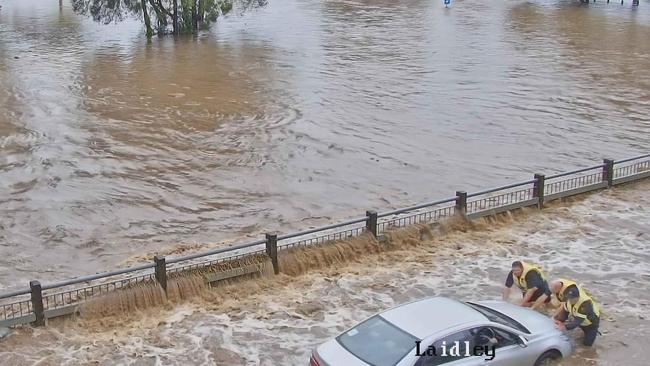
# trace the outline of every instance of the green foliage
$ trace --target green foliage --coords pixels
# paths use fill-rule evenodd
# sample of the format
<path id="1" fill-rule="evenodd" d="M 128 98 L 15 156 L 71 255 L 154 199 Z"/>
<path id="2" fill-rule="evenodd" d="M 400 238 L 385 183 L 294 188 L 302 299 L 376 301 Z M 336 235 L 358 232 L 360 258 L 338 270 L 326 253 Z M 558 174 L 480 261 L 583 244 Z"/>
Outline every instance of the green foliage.
<path id="1" fill-rule="evenodd" d="M 90 15 L 96 21 L 107 24 L 124 20 L 127 15 L 141 13 L 141 9 L 140 0 L 72 0 L 73 11 L 85 15 Z"/>
<path id="2" fill-rule="evenodd" d="M 233 5 L 232 1 L 228 0 L 221 2 L 221 10 L 223 14 L 227 13 L 231 11 L 233 7 Z"/>
<path id="3" fill-rule="evenodd" d="M 160 35 L 170 33 L 196 33 L 200 27 L 206 27 L 213 23 L 222 15 L 233 10 L 233 0 L 176 0 L 178 9 L 174 9 L 174 0 L 71 0 L 75 12 L 92 17 L 95 21 L 107 24 L 124 20 L 128 16 L 138 17 L 145 22 L 147 36 L 151 36 L 155 32 Z M 266 5 L 266 0 L 241 0 L 244 9 L 250 8 L 252 3 L 261 6 Z M 177 14 L 178 24 L 174 24 L 174 14 Z"/>

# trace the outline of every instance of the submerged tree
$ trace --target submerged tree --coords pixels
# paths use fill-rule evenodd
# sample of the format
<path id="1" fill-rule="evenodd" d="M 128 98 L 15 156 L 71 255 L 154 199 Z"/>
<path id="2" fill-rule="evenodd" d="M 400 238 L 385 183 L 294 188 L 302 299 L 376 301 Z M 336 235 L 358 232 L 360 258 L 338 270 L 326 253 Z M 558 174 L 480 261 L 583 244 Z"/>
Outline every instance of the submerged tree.
<path id="1" fill-rule="evenodd" d="M 228 13 L 233 9 L 233 0 L 72 0 L 74 12 L 92 16 L 94 20 L 107 24 L 123 20 L 130 15 L 134 15 L 144 20 L 147 36 L 150 37 L 156 32 L 160 35 L 170 32 L 174 34 L 189 33 L 195 33 L 202 27 L 207 27 L 221 15 Z M 261 6 L 266 4 L 266 0 L 242 0 L 245 9 L 254 6 Z"/>

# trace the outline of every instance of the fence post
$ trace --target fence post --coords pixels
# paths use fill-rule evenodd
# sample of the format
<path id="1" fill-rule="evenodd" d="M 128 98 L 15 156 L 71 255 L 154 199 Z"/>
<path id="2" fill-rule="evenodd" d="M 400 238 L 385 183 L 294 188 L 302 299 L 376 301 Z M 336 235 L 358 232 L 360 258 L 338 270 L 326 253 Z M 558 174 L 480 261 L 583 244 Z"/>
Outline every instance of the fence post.
<path id="1" fill-rule="evenodd" d="M 603 159 L 603 164 L 602 181 L 607 181 L 608 187 L 609 188 L 613 186 L 614 164 L 614 160 L 610 159 Z"/>
<path id="2" fill-rule="evenodd" d="M 35 315 L 35 319 L 34 326 L 41 326 L 45 325 L 45 319 L 43 301 L 42 293 L 42 289 L 41 285 L 39 281 L 30 281 L 31 299 L 33 311 Z"/>
<path id="3" fill-rule="evenodd" d="M 273 234 L 267 233 L 266 236 L 266 249 L 267 253 L 271 260 L 274 270 L 274 274 L 279 274 L 278 251 L 277 245 L 278 239 L 277 234 Z"/>
<path id="4" fill-rule="evenodd" d="M 167 280 L 166 261 L 164 256 L 160 256 L 156 255 L 154 258 L 155 266 L 155 279 L 167 294 Z"/>
<path id="5" fill-rule="evenodd" d="M 378 234 L 377 230 L 378 222 L 378 213 L 375 211 L 366 211 L 366 217 L 367 215 L 366 223 L 366 227 L 367 231 L 371 232 L 374 237 L 377 238 Z"/>
<path id="6" fill-rule="evenodd" d="M 467 218 L 467 192 L 463 191 L 456 191 L 456 195 L 455 208 L 456 214 L 460 215 L 464 218 Z"/>
<path id="7" fill-rule="evenodd" d="M 544 174 L 536 173 L 534 176 L 535 180 L 533 190 L 533 197 L 538 198 L 538 208 L 541 209 L 543 208 L 545 191 L 545 176 Z"/>

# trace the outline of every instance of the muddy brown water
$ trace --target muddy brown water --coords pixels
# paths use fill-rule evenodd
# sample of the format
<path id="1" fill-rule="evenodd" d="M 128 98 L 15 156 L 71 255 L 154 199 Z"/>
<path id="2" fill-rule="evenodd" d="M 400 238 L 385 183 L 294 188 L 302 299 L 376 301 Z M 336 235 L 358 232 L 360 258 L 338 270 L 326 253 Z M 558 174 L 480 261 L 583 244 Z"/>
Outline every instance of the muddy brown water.
<path id="1" fill-rule="evenodd" d="M 465 300 L 497 299 L 510 263 L 517 258 L 540 263 L 550 277 L 563 276 L 577 279 L 601 302 L 603 310 L 602 333 L 593 349 L 578 348 L 574 355 L 559 364 L 564 366 L 647 365 L 647 341 L 650 336 L 650 292 L 650 248 L 650 181 L 645 182 L 602 192 L 561 203 L 554 203 L 544 211 L 528 210 L 494 220 L 477 220 L 473 227 L 455 230 L 415 243 L 420 236 L 401 235 L 397 250 L 361 257 L 354 256 L 349 264 L 339 264 L 290 277 L 264 278 L 211 290 L 188 300 L 113 317 L 95 317 L 91 314 L 75 319 L 53 321 L 45 328 L 25 328 L 16 330 L 0 344 L 0 364 L 20 365 L 303 365 L 307 363 L 311 349 L 376 312 L 407 301 L 433 295 L 444 295 Z M 576 342 L 580 341 L 581 331 L 572 334 Z"/>
<path id="2" fill-rule="evenodd" d="M 448 196 L 457 189 L 473 190 L 592 164 L 604 157 L 623 157 L 647 152 L 650 140 L 650 2 L 644 0 L 638 9 L 602 2 L 583 7 L 570 0 L 494 1 L 479 4 L 458 0 L 446 11 L 439 1 L 339 1 L 273 0 L 266 8 L 222 19 L 212 30 L 196 37 L 156 39 L 147 46 L 138 21 L 102 26 L 74 15 L 68 1 L 2 0 L 0 12 L 0 291 L 22 287 L 35 277 L 44 282 L 103 270 L 159 252 L 176 252 L 228 239 L 255 237 L 268 230 L 290 231 L 361 214 L 367 209 L 397 207 Z M 173 303 L 121 318 L 58 321 L 43 329 L 21 329 L 0 343 L 1 365 L 168 365 L 303 365 L 312 347 L 379 310 L 415 298 L 437 293 L 466 299 L 497 297 L 505 265 L 519 257 L 541 262 L 552 274 L 577 277 L 603 300 L 608 318 L 597 347 L 562 363 L 566 365 L 646 365 L 646 342 L 650 338 L 649 309 L 648 184 L 607 192 L 480 231 L 452 235 L 444 241 L 382 255 L 347 266 L 316 271 L 295 278 L 252 282 L 249 286 L 228 288 L 195 302 Z M 158 293 L 151 292 L 149 302 L 157 302 Z"/>
<path id="3" fill-rule="evenodd" d="M 35 278 L 44 282 L 109 269 L 134 256 L 229 239 L 260 238 L 267 229 L 287 232 L 362 214 L 368 209 L 384 209 L 451 196 L 456 189 L 475 190 L 530 178 L 534 172 L 550 173 L 593 164 L 605 157 L 619 158 L 646 152 L 650 140 L 650 2 L 644 0 L 638 8 L 601 1 L 585 7 L 568 0 L 457 2 L 448 10 L 437 0 L 390 1 L 274 0 L 265 8 L 224 18 L 210 31 L 196 37 L 155 39 L 147 45 L 139 22 L 128 18 L 120 24 L 101 25 L 75 15 L 67 0 L 60 9 L 56 0 L 2 0 L 0 12 L 0 291 L 22 287 Z"/>

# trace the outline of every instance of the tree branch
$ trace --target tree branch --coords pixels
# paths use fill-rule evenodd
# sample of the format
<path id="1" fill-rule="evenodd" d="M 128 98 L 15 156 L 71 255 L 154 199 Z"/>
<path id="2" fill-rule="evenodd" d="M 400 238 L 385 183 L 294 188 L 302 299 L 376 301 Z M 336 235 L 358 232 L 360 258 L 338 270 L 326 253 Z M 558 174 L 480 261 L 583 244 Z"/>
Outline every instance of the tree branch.
<path id="1" fill-rule="evenodd" d="M 162 0 L 157 0 L 157 2 L 162 11 L 168 15 L 169 17 L 173 16 L 171 11 L 167 10 L 164 6 L 163 7 Z"/>
<path id="2" fill-rule="evenodd" d="M 141 4 L 145 23 L 146 29 L 146 34 L 148 38 L 151 38 L 153 34 L 153 30 L 151 26 L 151 22 L 150 17 L 148 13 L 146 2 L 146 0 L 141 0 Z"/>
<path id="3" fill-rule="evenodd" d="M 154 8 L 154 10 L 158 16 L 163 15 L 172 16 L 172 13 L 165 8 L 162 4 L 161 0 L 156 0 L 158 1 L 153 0 L 149 0 L 150 5 Z"/>

